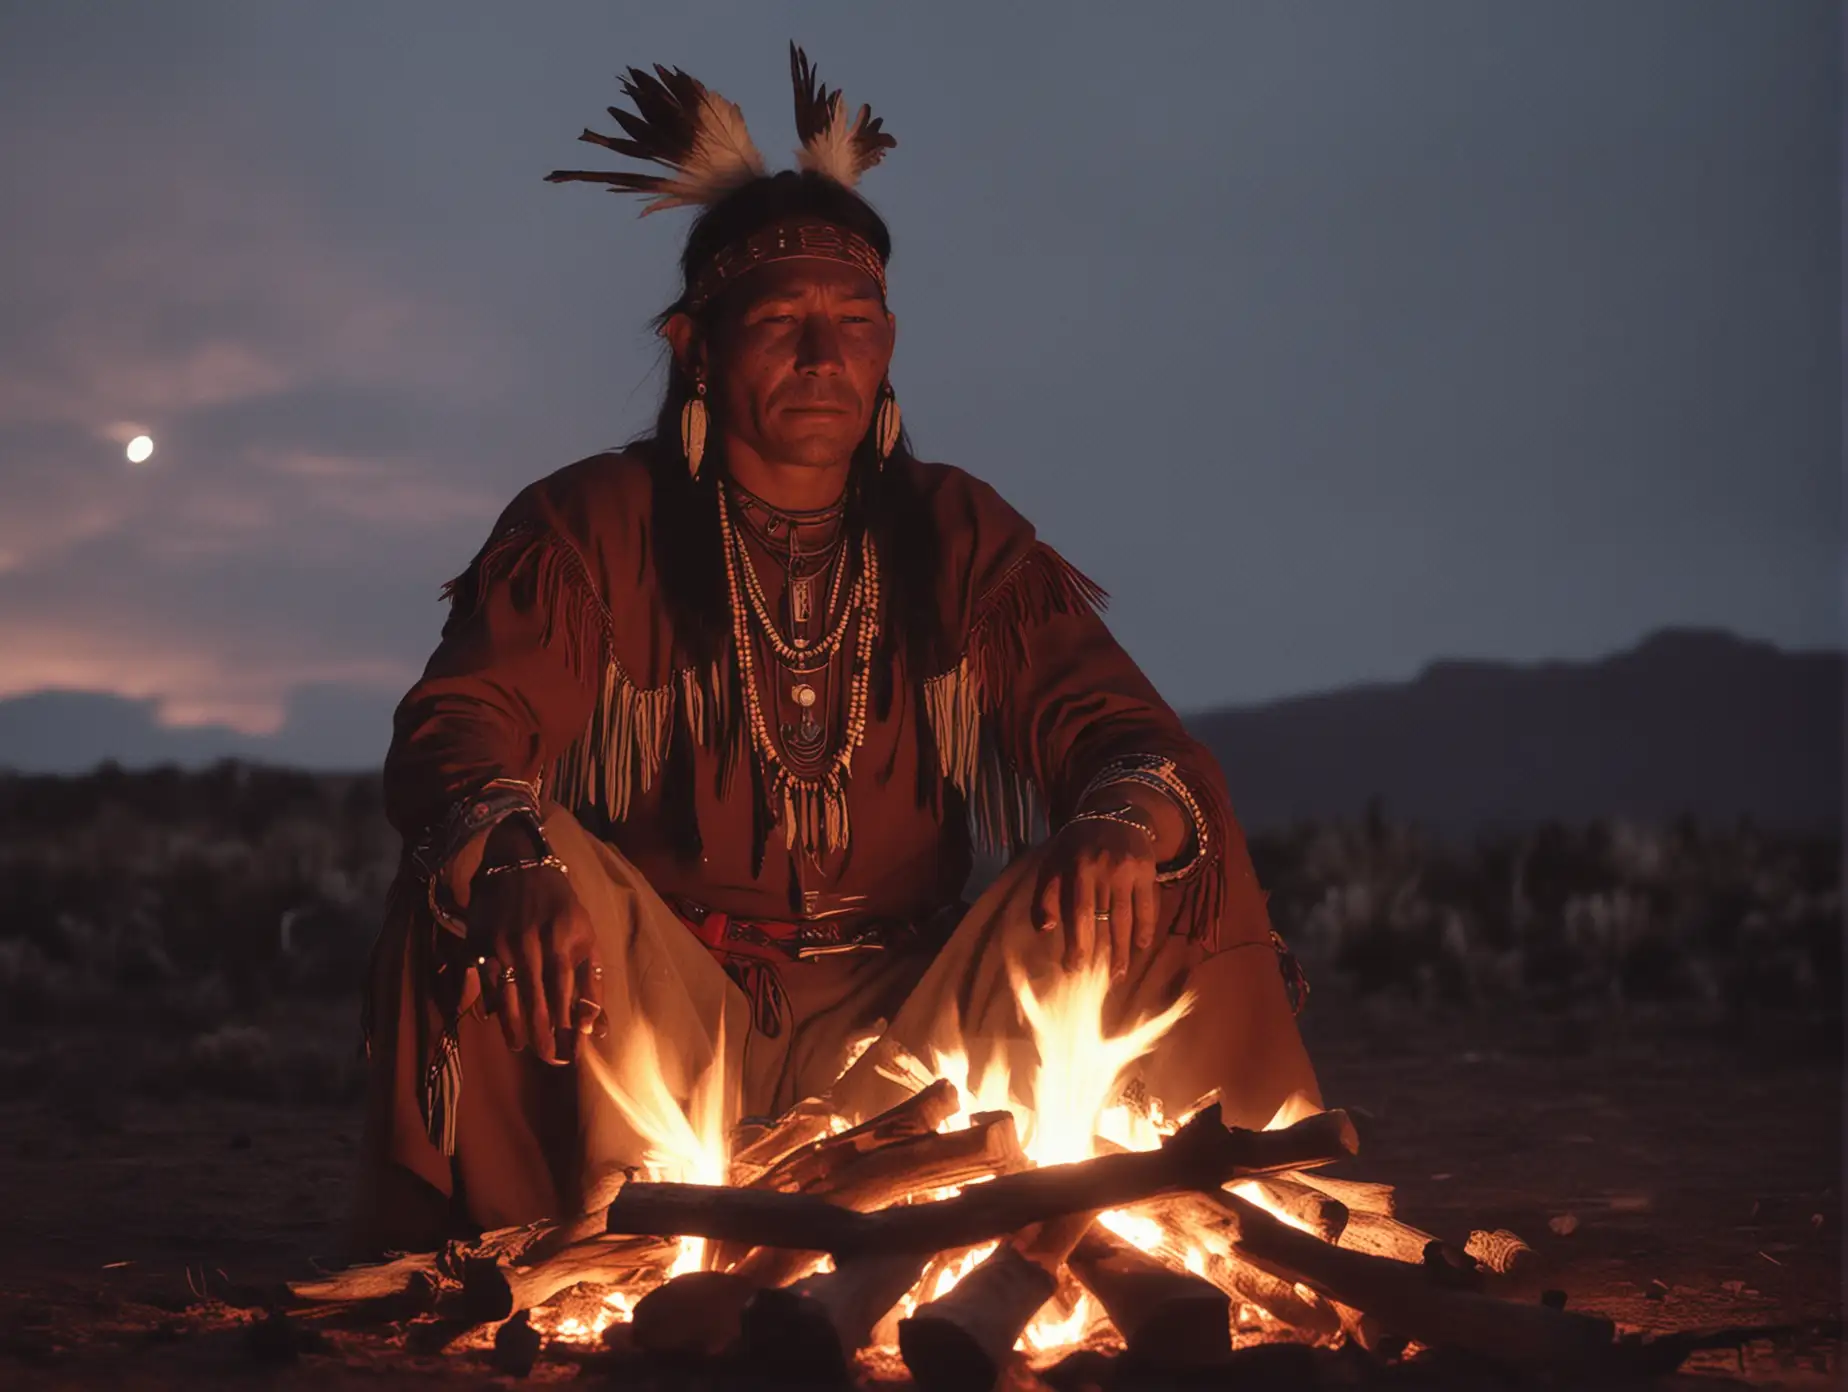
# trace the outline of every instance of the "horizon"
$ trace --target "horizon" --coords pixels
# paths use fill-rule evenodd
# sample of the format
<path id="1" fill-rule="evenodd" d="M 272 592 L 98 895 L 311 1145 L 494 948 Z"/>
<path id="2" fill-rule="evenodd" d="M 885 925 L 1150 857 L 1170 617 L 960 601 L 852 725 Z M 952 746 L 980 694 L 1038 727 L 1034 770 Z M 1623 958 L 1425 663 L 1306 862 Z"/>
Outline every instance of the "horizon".
<path id="1" fill-rule="evenodd" d="M 83 776 L 111 763 L 133 772 L 172 765 L 191 771 L 227 760 L 320 774 L 365 774 L 380 767 L 389 733 L 393 698 L 359 699 L 310 687 L 307 728 L 293 717 L 272 734 L 251 736 L 227 726 L 162 726 L 155 700 L 80 689 L 53 689 L 0 698 L 0 776 Z M 1431 657 L 1413 675 L 1395 680 L 1362 680 L 1239 704 L 1229 703 L 1180 711 L 1190 726 L 1224 717 L 1262 714 L 1333 699 L 1410 690 L 1448 668 L 1488 669 L 1522 675 L 1562 669 L 1592 671 L 1634 654 L 1678 640 L 1770 651 L 1782 658 L 1848 657 L 1848 644 L 1795 648 L 1721 629 L 1667 626 L 1642 635 L 1637 641 L 1587 659 L 1553 658 L 1513 661 L 1454 655 Z M 63 730 L 64 748 L 95 746 L 99 735 L 121 741 L 125 753 L 69 754 L 21 761 L 19 751 L 37 742 L 48 727 Z M 374 754 L 335 755 L 332 750 L 343 738 L 347 748 L 369 723 L 377 740 Z M 316 696 L 335 695 L 331 708 L 313 704 Z"/>
<path id="2" fill-rule="evenodd" d="M 1446 0 L 1395 8 L 1254 3 L 1140 28 L 1108 8 L 1072 7 L 1054 33 L 1029 15 L 940 6 L 931 17 L 807 3 L 645 12 L 575 0 L 524 13 L 477 0 L 368 13 L 192 1 L 9 10 L 0 37 L 0 175 L 33 193 L 14 221 L 0 353 L 0 713 L 48 692 L 83 693 L 145 715 L 145 736 L 368 751 L 437 640 L 437 585 L 464 566 L 518 487 L 647 423 L 660 352 L 644 323 L 668 295 L 684 218 L 541 182 L 545 170 L 584 162 L 576 131 L 601 121 L 623 63 L 677 62 L 739 103 L 772 164 L 791 142 L 783 43 L 803 40 L 825 79 L 882 116 L 900 143 L 865 186 L 895 232 L 891 293 L 901 327 L 893 380 L 922 451 L 986 478 L 1113 597 L 1110 626 L 1173 707 L 1200 714 L 1413 679 L 1436 662 L 1591 662 L 1668 629 L 1717 629 L 1798 652 L 1841 644 L 1840 14 L 1832 4 L 1574 0 L 1541 9 Z M 944 72 L 986 95 L 978 104 L 945 100 Z M 133 162 L 96 158 L 136 130 Z"/>

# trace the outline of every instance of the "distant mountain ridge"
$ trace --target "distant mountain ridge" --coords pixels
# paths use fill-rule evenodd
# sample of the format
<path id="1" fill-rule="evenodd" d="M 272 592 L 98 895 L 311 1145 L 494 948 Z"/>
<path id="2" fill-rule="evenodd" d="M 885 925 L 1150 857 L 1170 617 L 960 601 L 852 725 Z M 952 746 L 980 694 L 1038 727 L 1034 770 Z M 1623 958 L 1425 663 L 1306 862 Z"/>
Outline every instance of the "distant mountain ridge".
<path id="1" fill-rule="evenodd" d="M 1447 836 L 1492 827 L 1622 816 L 1659 820 L 1689 813 L 1713 822 L 1747 817 L 1777 829 L 1830 831 L 1842 823 L 1844 660 L 1842 652 L 1793 652 L 1717 631 L 1672 628 L 1600 661 L 1527 664 L 1437 661 L 1409 683 L 1370 685 L 1199 714 L 1187 723 L 1221 760 L 1241 819 L 1250 828 L 1357 815 L 1375 798 L 1389 811 Z M 166 763 L 196 766 L 227 758 L 328 770 L 377 767 L 389 736 L 393 699 L 379 693 L 320 687 L 299 692 L 278 735 L 256 738 L 223 728 L 171 729 L 157 723 L 154 702 L 91 692 L 47 692 L 0 701 L 0 769 L 47 773 L 79 773 L 108 758 L 130 768 Z"/>
<path id="2" fill-rule="evenodd" d="M 1442 835 L 1466 835 L 1485 828 L 1614 817 L 1660 820 L 1685 814 L 1723 823 L 1746 817 L 1778 829 L 1828 831 L 1841 825 L 1843 785 L 1844 657 L 1841 652 L 1794 652 L 1713 630 L 1669 629 L 1600 661 L 1534 664 L 1439 661 L 1408 683 L 1360 687 L 1197 715 L 1188 724 L 1221 761 L 1241 820 L 1250 828 L 1354 814 L 1376 798 L 1391 816 L 1415 821 Z"/>

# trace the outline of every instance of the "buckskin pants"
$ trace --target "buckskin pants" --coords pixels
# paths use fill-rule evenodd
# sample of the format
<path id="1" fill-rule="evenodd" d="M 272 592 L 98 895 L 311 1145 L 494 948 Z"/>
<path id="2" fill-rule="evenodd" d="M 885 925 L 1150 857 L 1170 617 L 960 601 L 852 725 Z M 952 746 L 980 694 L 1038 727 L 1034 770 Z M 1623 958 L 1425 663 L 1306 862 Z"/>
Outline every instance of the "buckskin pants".
<path id="1" fill-rule="evenodd" d="M 869 951 L 823 957 L 778 968 L 789 1006 L 786 1025 L 775 1037 L 754 1030 L 747 997 L 632 865 L 561 809 L 551 808 L 545 829 L 598 933 L 609 1035 L 577 1046 L 597 1049 L 601 1064 L 554 1067 L 506 1048 L 497 1022 L 477 1005 L 460 1019 L 462 1089 L 457 1104 L 455 1154 L 445 1157 L 428 1141 L 418 1106 L 417 984 L 406 969 L 407 942 L 385 942 L 374 975 L 370 1089 L 351 1251 L 355 1257 L 432 1248 L 461 1228 L 487 1229 L 580 1213 L 627 1167 L 641 1163 L 651 1143 L 612 1101 L 600 1076 L 685 1105 L 722 1052 L 724 1120 L 777 1114 L 799 1099 L 827 1093 L 844 1116 L 859 1119 L 902 1099 L 908 1089 L 884 1076 L 898 1048 L 926 1062 L 933 1053 L 967 1049 L 977 1077 L 993 1051 L 1004 1055 L 1017 1086 L 1030 1077 L 1035 1053 L 1017 1003 L 1016 975 L 1042 990 L 1060 972 L 1061 934 L 1035 930 L 1029 917 L 1040 857 L 1032 851 L 1006 867 L 935 954 Z M 1320 1097 L 1286 996 L 1261 898 L 1249 877 L 1234 877 L 1219 951 L 1168 933 L 1135 959 L 1105 1000 L 1105 1028 L 1115 1032 L 1193 992 L 1196 1004 L 1132 1071 L 1171 1114 L 1217 1088 L 1228 1124 L 1262 1127 L 1293 1092 Z M 849 1047 L 876 1033 L 882 1037 L 843 1077 Z"/>

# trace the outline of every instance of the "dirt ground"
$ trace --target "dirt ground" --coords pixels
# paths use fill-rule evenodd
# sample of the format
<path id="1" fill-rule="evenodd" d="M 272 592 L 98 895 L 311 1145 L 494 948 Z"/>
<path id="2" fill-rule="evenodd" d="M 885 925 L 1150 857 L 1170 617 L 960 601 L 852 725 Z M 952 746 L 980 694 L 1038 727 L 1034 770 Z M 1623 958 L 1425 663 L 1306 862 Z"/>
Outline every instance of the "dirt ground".
<path id="1" fill-rule="evenodd" d="M 1472 1228 L 1511 1228 L 1551 1263 L 1545 1284 L 1567 1291 L 1572 1308 L 1602 1311 L 1627 1326 L 1654 1331 L 1839 1319 L 1842 1301 L 1840 1041 L 1827 1028 L 1725 1036 L 1658 1026 L 1497 1025 L 1369 1016 L 1317 1000 L 1305 1025 L 1330 1104 L 1359 1109 L 1365 1154 L 1347 1173 L 1396 1184 L 1407 1219 L 1460 1242 Z M 475 1347 L 415 1358 L 381 1338 L 341 1335 L 288 1362 L 265 1362 L 237 1317 L 193 1294 L 305 1276 L 334 1254 L 359 1125 L 351 1109 L 293 1109 L 217 1100 L 98 1107 L 66 1095 L 0 1108 L 0 1387 L 175 1387 L 214 1383 L 293 1386 L 504 1386 Z M 1839 1387 L 1843 1369 L 1834 1339 L 1809 1336 L 1691 1360 L 1685 1384 Z M 575 1378 L 576 1365 L 542 1359 L 535 1380 Z"/>

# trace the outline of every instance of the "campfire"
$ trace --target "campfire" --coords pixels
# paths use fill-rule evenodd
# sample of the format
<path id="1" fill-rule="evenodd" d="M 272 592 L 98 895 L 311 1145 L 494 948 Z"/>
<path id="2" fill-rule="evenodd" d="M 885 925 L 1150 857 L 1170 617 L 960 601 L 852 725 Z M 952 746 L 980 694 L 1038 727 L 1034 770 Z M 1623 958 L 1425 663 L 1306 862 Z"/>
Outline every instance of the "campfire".
<path id="1" fill-rule="evenodd" d="M 637 1356 L 730 1356 L 780 1378 L 838 1384 L 857 1372 L 904 1371 L 923 1389 L 989 1387 L 1015 1359 L 1040 1367 L 1090 1347 L 1160 1369 L 1215 1367 L 1249 1344 L 1356 1345 L 1379 1354 L 1426 1346 L 1538 1369 L 1589 1371 L 1637 1345 L 1617 1340 L 1611 1321 L 1496 1293 L 1534 1254 L 1513 1234 L 1476 1232 L 1460 1248 L 1399 1220 L 1391 1188 L 1320 1173 L 1359 1151 L 1350 1117 L 1292 1097 L 1262 1131 L 1226 1127 L 1213 1098 L 1172 1119 L 1137 1084 L 1132 1068 L 1193 1006 L 1190 998 L 1113 1036 L 1100 1028 L 1108 982 L 1103 968 L 1066 976 L 1043 995 L 1015 981 L 1038 1061 L 1018 1078 L 998 1054 L 975 1068 L 964 1051 L 918 1059 L 886 1041 L 861 1040 L 852 1051 L 910 1094 L 882 1114 L 852 1126 L 820 1098 L 802 1102 L 773 1123 L 727 1125 L 723 1047 L 685 1100 L 669 1094 L 648 1033 L 637 1033 L 613 1064 L 586 1050 L 586 1063 L 648 1148 L 641 1166 L 600 1209 L 569 1222 L 498 1231 L 439 1252 L 293 1286 L 300 1308 L 373 1320 L 420 1316 L 454 1333 L 498 1322 L 529 1344 L 619 1345 Z"/>

